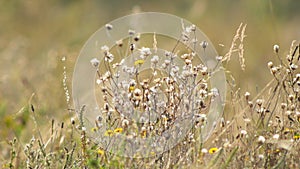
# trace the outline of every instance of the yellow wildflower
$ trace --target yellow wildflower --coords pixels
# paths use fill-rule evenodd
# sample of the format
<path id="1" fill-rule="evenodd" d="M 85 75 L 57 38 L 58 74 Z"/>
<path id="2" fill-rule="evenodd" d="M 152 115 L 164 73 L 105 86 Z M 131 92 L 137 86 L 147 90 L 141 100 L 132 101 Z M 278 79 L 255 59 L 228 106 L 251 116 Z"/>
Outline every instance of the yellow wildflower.
<path id="1" fill-rule="evenodd" d="M 294 130 L 289 128 L 285 128 L 284 132 L 285 134 L 289 133 L 293 133 L 294 131 Z"/>
<path id="2" fill-rule="evenodd" d="M 147 131 L 145 130 L 144 129 L 141 133 L 141 137 L 144 138 L 147 136 Z"/>
<path id="3" fill-rule="evenodd" d="M 212 154 L 218 151 L 218 148 L 214 147 L 209 149 L 209 153 Z"/>
<path id="4" fill-rule="evenodd" d="M 116 128 L 114 131 L 114 133 L 118 133 L 119 134 L 123 132 L 123 128 Z"/>
<path id="5" fill-rule="evenodd" d="M 136 88 L 134 86 L 130 86 L 129 88 L 129 92 L 131 92 Z"/>
<path id="6" fill-rule="evenodd" d="M 279 153 L 280 151 L 281 150 L 277 148 L 274 152 L 275 153 Z"/>
<path id="7" fill-rule="evenodd" d="M 169 119 L 165 116 L 163 117 L 162 118 L 163 122 L 167 122 L 168 120 Z"/>
<path id="8" fill-rule="evenodd" d="M 93 132 L 95 132 L 99 129 L 95 127 L 94 127 L 90 130 Z"/>
<path id="9" fill-rule="evenodd" d="M 114 131 L 112 130 L 107 130 L 104 135 L 107 136 L 112 136 L 114 133 Z"/>
<path id="10" fill-rule="evenodd" d="M 146 61 L 142 60 L 136 60 L 134 63 L 135 67 L 136 65 L 140 65 L 144 63 Z"/>
<path id="11" fill-rule="evenodd" d="M 105 152 L 105 151 L 100 148 L 101 149 L 98 149 L 97 153 L 101 156 L 103 156 Z"/>
<path id="12" fill-rule="evenodd" d="M 300 134 L 296 133 L 296 135 L 295 133 L 293 137 L 294 139 L 295 140 L 299 140 L 300 138 Z"/>

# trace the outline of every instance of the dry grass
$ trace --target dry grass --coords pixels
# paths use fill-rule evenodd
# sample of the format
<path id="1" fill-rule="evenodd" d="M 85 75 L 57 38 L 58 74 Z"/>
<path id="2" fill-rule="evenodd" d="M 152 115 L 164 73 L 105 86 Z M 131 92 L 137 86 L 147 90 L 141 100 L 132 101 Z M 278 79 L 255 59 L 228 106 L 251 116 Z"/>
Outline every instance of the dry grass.
<path id="1" fill-rule="evenodd" d="M 300 76 L 299 72 L 300 46 L 299 41 L 293 41 L 286 58 L 283 50 L 274 45 L 274 61 L 267 63 L 273 78 L 260 93 L 254 96 L 247 92 L 242 94 L 240 88 L 228 84 L 230 90 L 228 94 L 230 99 L 226 102 L 225 114 L 232 111 L 232 116 L 224 116 L 209 140 L 203 143 L 200 139 L 198 131 L 195 127 L 184 139 L 173 148 L 161 154 L 156 154 L 148 158 L 127 158 L 108 152 L 92 138 L 88 137 L 87 132 L 95 132 L 86 130 L 82 117 L 84 113 L 84 106 L 79 110 L 80 118 L 72 118 L 73 110 L 69 109 L 70 113 L 67 120 L 60 121 L 53 119 L 46 121 L 41 120 L 41 110 L 36 109 L 31 97 L 25 106 L 13 117 L 4 121 L 13 128 L 15 138 L 10 140 L 5 144 L 1 144 L 2 154 L 5 155 L 1 159 L 3 168 L 300 168 L 299 156 L 300 148 L 299 144 L 300 136 Z M 222 60 L 228 62 L 231 58 L 232 53 L 238 52 L 241 68 L 245 69 L 245 61 L 243 53 L 243 45 L 246 25 L 240 24 L 229 51 Z M 25 144 L 18 133 L 26 128 L 33 129 L 32 138 Z M 142 109 L 144 99 L 137 103 L 130 97 L 129 102 L 135 104 L 135 108 Z M 111 89 L 102 90 L 102 96 L 109 97 Z M 99 73 L 99 78 L 109 80 L 111 76 L 105 77 Z M 114 126 L 114 128 L 121 127 L 130 131 L 129 126 Z M 68 93 L 67 83 L 64 81 L 64 91 Z M 146 86 L 133 86 L 147 90 Z M 42 125 L 47 126 L 48 130 L 41 129 Z M 165 81 L 166 85 L 170 88 L 172 84 Z M 172 90 L 172 95 L 176 95 L 176 90 Z M 103 81 L 102 88 L 107 87 Z M 156 35 L 154 45 L 156 49 Z M 66 80 L 66 75 L 64 71 L 64 80 Z M 67 100 L 69 105 L 69 98 L 67 93 Z M 10 121 L 20 120 L 16 123 Z M 205 78 L 206 74 L 200 77 Z M 170 102 L 170 107 L 174 104 Z M 165 126 L 155 126 L 161 128 Z"/>

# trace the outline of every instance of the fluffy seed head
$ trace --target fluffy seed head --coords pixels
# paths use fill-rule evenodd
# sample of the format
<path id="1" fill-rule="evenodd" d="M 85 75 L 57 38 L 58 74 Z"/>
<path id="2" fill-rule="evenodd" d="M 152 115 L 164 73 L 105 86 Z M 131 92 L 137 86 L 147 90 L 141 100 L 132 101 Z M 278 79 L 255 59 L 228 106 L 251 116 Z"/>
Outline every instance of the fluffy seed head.
<path id="1" fill-rule="evenodd" d="M 279 52 L 279 45 L 275 44 L 273 47 L 274 52 L 277 53 Z"/>

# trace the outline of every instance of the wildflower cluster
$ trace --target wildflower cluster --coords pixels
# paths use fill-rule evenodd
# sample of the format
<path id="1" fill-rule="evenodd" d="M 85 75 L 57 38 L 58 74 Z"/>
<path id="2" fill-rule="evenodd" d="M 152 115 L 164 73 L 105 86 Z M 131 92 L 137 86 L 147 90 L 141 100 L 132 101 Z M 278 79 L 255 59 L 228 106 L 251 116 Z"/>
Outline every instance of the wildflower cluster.
<path id="1" fill-rule="evenodd" d="M 232 120 L 225 120 L 226 116 L 221 119 L 220 128 L 215 131 L 210 143 L 206 143 L 200 150 L 199 161 L 209 168 L 220 165 L 223 167 L 235 168 L 237 164 L 241 168 L 267 168 L 271 167 L 276 168 L 299 168 L 299 164 L 296 162 L 299 155 L 300 121 L 299 110 L 300 97 L 299 92 L 300 82 L 299 84 L 300 74 L 299 76 L 300 45 L 294 41 L 286 58 L 282 57 L 279 45 L 274 45 L 273 49 L 276 56 L 274 60 L 269 62 L 267 65 L 273 78 L 261 93 L 256 96 L 247 91 L 243 94 L 240 93 L 240 89 L 231 92 L 232 100 L 228 110 L 234 111 L 234 116 Z M 231 160 L 235 165 L 229 164 Z"/>
<path id="2" fill-rule="evenodd" d="M 224 154 L 230 155 L 238 152 L 237 156 L 244 161 L 240 163 L 242 169 L 248 166 L 255 167 L 263 167 L 267 168 L 273 166 L 277 166 L 292 168 L 298 168 L 297 164 L 293 162 L 299 154 L 296 150 L 299 145 L 300 121 L 300 93 L 299 95 L 300 87 L 299 61 L 300 59 L 300 45 L 294 41 L 291 46 L 290 51 L 285 58 L 282 56 L 279 45 L 274 45 L 273 49 L 276 57 L 277 58 L 267 64 L 273 79 L 259 95 L 254 97 L 249 92 L 245 92 L 242 99 L 238 90 L 234 95 L 239 102 L 233 103 L 233 107 L 237 107 L 241 105 L 245 105 L 243 108 L 238 110 L 238 115 L 235 116 L 235 120 L 227 122 L 222 121 L 220 134 L 216 134 L 216 138 L 213 140 L 214 145 L 223 145 Z M 228 131 L 236 133 L 234 138 L 225 136 Z M 231 127 L 235 126 L 238 130 L 237 132 Z M 240 149 L 236 152 L 234 148 Z M 289 158 L 289 162 L 284 160 Z"/>
<path id="3" fill-rule="evenodd" d="M 189 119 L 186 127 L 195 128 L 199 130 L 205 126 L 207 119 L 205 111 L 209 106 L 209 100 L 219 95 L 218 89 L 209 89 L 209 80 L 211 71 L 199 60 L 199 56 L 194 52 L 195 49 L 186 48 L 186 44 L 192 43 L 194 47 L 201 48 L 205 51 L 208 44 L 205 40 L 198 44 L 194 36 L 195 26 L 193 25 L 184 29 L 181 38 L 172 50 L 157 49 L 156 35 L 153 36 L 153 46 L 140 46 L 144 38 L 133 30 L 129 30 L 129 39 L 125 39 L 116 41 L 115 46 L 110 49 L 105 45 L 100 48 L 104 58 L 102 62 L 95 58 L 91 59 L 91 63 L 97 70 L 97 77 L 96 82 L 99 93 L 97 94 L 100 113 L 95 121 L 94 132 L 110 138 L 107 139 L 124 137 L 125 139 L 135 138 L 145 139 L 162 135 L 166 141 L 171 136 L 164 136 L 167 131 L 171 130 L 170 134 L 175 138 L 179 138 L 181 132 L 187 132 L 177 127 L 179 122 Z M 101 139 L 103 144 L 109 146 L 112 140 Z M 189 133 L 186 137 L 190 140 L 195 140 L 193 133 Z M 128 46 L 124 45 L 123 41 L 128 41 Z M 158 145 L 166 142 L 157 143 Z"/>

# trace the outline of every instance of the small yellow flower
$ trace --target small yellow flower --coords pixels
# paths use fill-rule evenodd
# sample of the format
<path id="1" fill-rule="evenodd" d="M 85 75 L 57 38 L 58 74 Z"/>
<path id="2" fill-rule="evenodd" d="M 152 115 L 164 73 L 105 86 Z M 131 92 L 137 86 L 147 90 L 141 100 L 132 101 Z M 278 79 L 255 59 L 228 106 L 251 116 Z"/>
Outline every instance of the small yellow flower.
<path id="1" fill-rule="evenodd" d="M 214 147 L 209 149 L 209 153 L 212 154 L 218 151 L 218 148 Z"/>
<path id="2" fill-rule="evenodd" d="M 136 88 L 134 86 L 130 86 L 129 88 L 129 92 L 131 92 Z"/>
<path id="3" fill-rule="evenodd" d="M 107 136 L 112 136 L 114 133 L 114 131 L 112 130 L 107 130 L 104 135 Z"/>
<path id="4" fill-rule="evenodd" d="M 296 133 L 296 135 L 295 133 L 293 137 L 294 139 L 295 140 L 299 140 L 300 138 L 300 134 Z"/>
<path id="5" fill-rule="evenodd" d="M 145 130 L 144 129 L 141 133 L 141 137 L 144 138 L 146 138 L 147 134 L 147 131 Z"/>
<path id="6" fill-rule="evenodd" d="M 118 133 L 119 134 L 123 132 L 123 128 L 116 128 L 114 131 L 114 133 Z"/>
<path id="7" fill-rule="evenodd" d="M 94 127 L 90 130 L 93 132 L 95 132 L 99 129 L 95 127 Z"/>
<path id="8" fill-rule="evenodd" d="M 294 130 L 289 128 L 285 128 L 284 133 L 293 133 L 294 131 Z"/>
<path id="9" fill-rule="evenodd" d="M 168 120 L 169 119 L 165 116 L 163 117 L 162 118 L 163 122 L 167 122 Z"/>
<path id="10" fill-rule="evenodd" d="M 280 151 L 281 150 L 277 148 L 274 152 L 275 153 L 279 153 Z"/>
<path id="11" fill-rule="evenodd" d="M 146 61 L 142 60 L 136 60 L 134 63 L 135 67 L 136 65 L 140 65 L 144 63 Z"/>
<path id="12" fill-rule="evenodd" d="M 101 156 L 103 156 L 105 152 L 105 151 L 100 148 L 101 149 L 98 149 L 97 153 Z"/>

